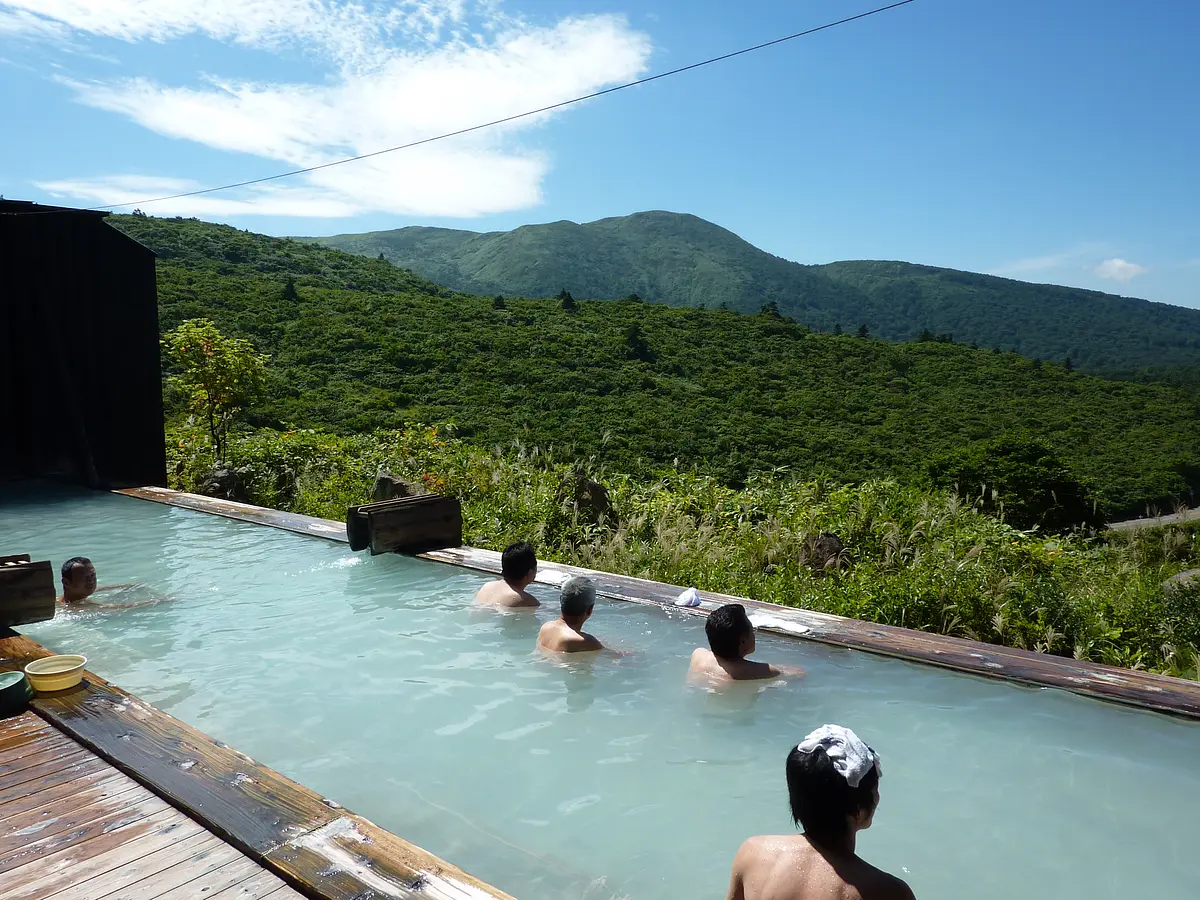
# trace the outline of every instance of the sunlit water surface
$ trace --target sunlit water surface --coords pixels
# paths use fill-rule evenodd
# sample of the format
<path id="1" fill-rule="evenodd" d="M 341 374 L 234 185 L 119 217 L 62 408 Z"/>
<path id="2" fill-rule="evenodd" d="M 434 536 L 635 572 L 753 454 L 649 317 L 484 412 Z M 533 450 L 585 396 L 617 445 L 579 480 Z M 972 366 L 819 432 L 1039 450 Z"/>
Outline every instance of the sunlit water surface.
<path id="1" fill-rule="evenodd" d="M 551 610 L 507 615 L 470 608 L 480 574 L 400 557 L 352 554 L 345 545 L 112 495 L 43 487 L 0 490 L 0 547 L 62 562 L 77 553 L 94 559 L 101 584 L 135 584 L 97 597 L 110 603 L 162 598 L 152 606 L 69 615 L 24 630 L 56 651 L 87 653 L 91 669 L 179 718 L 524 900 L 721 898 L 733 852 L 748 834 L 790 831 L 783 777 L 783 758 L 808 730 L 827 721 L 848 724 L 880 751 L 885 763 L 881 808 L 858 846 L 863 857 L 908 879 L 918 897 L 950 900 L 1195 898 L 1200 888 L 1200 726 L 1049 690 L 1034 690 L 821 646 L 760 636 L 758 656 L 808 669 L 804 682 L 745 686 L 718 695 L 684 685 L 688 655 L 703 639 L 702 620 L 617 601 L 599 604 L 590 629 L 629 656 L 555 663 L 534 652 L 535 633 Z"/>

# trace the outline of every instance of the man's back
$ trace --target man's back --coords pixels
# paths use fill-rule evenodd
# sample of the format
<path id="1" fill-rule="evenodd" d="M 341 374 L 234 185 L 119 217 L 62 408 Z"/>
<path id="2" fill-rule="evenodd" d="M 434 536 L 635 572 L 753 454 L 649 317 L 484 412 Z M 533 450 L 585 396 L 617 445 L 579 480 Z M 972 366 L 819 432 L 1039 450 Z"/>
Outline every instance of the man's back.
<path id="1" fill-rule="evenodd" d="M 501 578 L 483 585 L 477 593 L 475 600 L 477 605 L 510 608 L 534 608 L 540 605 L 538 600 L 526 591 L 515 588 Z"/>
<path id="2" fill-rule="evenodd" d="M 914 894 L 903 881 L 872 866 L 855 856 L 836 856 L 823 851 L 802 835 L 760 836 L 748 839 L 736 854 L 727 900 L 914 900 Z"/>
<path id="3" fill-rule="evenodd" d="M 572 626 L 560 618 L 541 626 L 538 637 L 538 645 L 544 649 L 554 652 L 586 652 L 604 650 L 603 646 L 597 638 Z"/>

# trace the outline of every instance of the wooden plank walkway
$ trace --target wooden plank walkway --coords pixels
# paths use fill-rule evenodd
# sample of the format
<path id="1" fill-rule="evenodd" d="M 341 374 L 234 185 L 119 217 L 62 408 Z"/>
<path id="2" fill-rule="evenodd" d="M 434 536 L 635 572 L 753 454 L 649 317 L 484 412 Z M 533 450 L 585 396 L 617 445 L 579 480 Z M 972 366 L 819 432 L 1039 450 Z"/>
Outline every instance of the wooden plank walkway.
<path id="1" fill-rule="evenodd" d="M 0 722 L 0 892 L 6 900 L 219 900 L 302 900 L 302 896 L 278 878 L 141 785 L 30 712 Z"/>

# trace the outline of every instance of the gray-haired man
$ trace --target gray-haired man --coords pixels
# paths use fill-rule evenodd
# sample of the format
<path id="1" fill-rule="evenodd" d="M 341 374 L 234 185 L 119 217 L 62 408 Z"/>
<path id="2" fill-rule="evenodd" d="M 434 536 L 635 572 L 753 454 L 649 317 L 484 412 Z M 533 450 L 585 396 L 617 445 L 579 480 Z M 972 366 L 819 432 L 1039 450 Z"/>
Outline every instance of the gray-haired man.
<path id="1" fill-rule="evenodd" d="M 538 637 L 538 647 L 549 651 L 570 653 L 604 650 L 603 646 L 597 638 L 582 631 L 583 626 L 593 612 L 596 598 L 596 588 L 591 579 L 583 576 L 573 576 L 562 585 L 560 595 L 560 618 L 542 625 Z"/>

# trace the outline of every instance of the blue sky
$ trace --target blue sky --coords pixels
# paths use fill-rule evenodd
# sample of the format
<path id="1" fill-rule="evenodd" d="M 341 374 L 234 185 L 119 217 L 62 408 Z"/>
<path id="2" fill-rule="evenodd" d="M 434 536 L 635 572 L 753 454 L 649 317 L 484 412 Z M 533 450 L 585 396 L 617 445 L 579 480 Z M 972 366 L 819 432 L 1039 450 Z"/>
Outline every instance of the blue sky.
<path id="1" fill-rule="evenodd" d="M 585 221 L 647 209 L 684 210 L 715 221 L 770 252 L 805 263 L 852 258 L 900 259 L 1085 287 L 1200 308 L 1200 52 L 1200 5 L 1179 0 L 918 0 L 908 6 L 798 41 L 508 127 L 247 190 L 143 207 L 149 213 L 193 215 L 273 234 L 325 234 L 427 224 L 488 231 L 559 219 Z M 870 9 L 872 0 L 339 0 L 0 0 L 0 192 L 9 197 L 82 205 L 104 204 L 250 178 L 386 147 L 574 96 Z"/>

